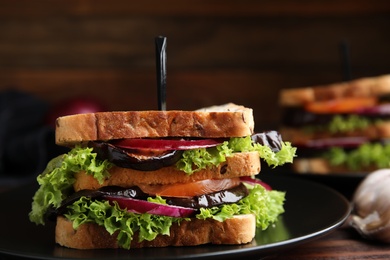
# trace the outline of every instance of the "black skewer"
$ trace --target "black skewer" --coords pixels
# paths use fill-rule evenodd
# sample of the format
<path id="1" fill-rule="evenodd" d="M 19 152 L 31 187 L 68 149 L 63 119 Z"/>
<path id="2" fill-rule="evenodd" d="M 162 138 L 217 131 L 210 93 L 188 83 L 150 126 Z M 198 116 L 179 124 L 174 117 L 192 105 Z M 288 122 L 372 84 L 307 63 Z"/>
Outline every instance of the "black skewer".
<path id="1" fill-rule="evenodd" d="M 166 37 L 161 36 L 157 36 L 155 40 L 156 46 L 156 63 L 157 83 L 158 105 L 158 109 L 163 111 L 166 110 Z"/>

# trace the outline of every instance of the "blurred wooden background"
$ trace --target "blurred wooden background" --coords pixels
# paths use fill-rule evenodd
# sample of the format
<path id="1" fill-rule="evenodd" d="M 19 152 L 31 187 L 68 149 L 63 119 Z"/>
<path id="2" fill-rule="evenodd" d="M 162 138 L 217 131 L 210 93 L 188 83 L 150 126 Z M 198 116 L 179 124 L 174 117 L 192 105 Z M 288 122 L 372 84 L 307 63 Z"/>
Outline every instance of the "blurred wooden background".
<path id="1" fill-rule="evenodd" d="M 188 1 L 172 0 L 161 1 L 153 0 L 132 1 L 122 0 L 58 0 L 54 1 L 44 0 L 0 0 L 0 91 L 12 87 L 30 92 L 53 104 L 70 97 L 84 95 L 92 96 L 102 101 L 112 110 L 134 110 L 157 109 L 154 38 L 159 35 L 167 36 L 167 98 L 168 109 L 190 109 L 228 102 L 234 102 L 254 108 L 257 130 L 277 127 L 280 111 L 277 105 L 278 90 L 288 88 L 331 83 L 343 80 L 342 61 L 339 48 L 344 42 L 349 47 L 352 77 L 356 78 L 390 73 L 390 2 L 386 0 L 312 0 L 276 0 L 272 1 L 260 0 L 192 0 Z"/>

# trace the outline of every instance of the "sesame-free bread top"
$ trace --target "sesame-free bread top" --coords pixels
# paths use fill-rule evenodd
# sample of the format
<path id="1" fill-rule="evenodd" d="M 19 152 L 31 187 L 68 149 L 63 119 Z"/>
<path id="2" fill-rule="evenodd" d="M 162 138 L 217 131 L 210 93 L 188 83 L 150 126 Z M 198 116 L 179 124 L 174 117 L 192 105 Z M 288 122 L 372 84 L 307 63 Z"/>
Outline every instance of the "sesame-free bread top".
<path id="1" fill-rule="evenodd" d="M 83 142 L 101 140 L 107 140 L 129 138 L 182 137 L 199 137 L 212 138 L 239 137 L 251 135 L 254 129 L 253 109 L 244 107 L 230 103 L 219 106 L 215 106 L 195 111 L 183 111 L 179 110 L 161 111 L 152 110 L 150 111 L 129 111 L 107 112 L 71 115 L 58 118 L 56 122 L 56 141 L 57 145 L 70 146 Z"/>
<path id="2" fill-rule="evenodd" d="M 221 222 L 211 219 L 204 220 L 192 218 L 189 221 L 185 220 L 181 221 L 180 224 L 174 223 L 170 229 L 170 235 L 158 235 L 154 240 L 150 241 L 145 240 L 141 242 L 138 241 L 138 232 L 135 233 L 130 248 L 155 247 L 180 246 L 194 246 L 204 244 L 243 244 L 251 242 L 255 236 L 256 228 L 256 220 L 254 214 L 247 214 L 243 215 L 238 215 Z M 118 248 L 117 237 L 117 233 L 110 235 L 105 228 L 94 223 L 87 223 L 83 224 L 76 230 L 73 229 L 73 223 L 62 216 L 58 216 L 55 232 L 55 238 L 57 243 L 66 247 L 80 249 L 101 249 Z"/>
<path id="3" fill-rule="evenodd" d="M 390 75 L 382 75 L 375 77 L 369 77 L 361 78 L 346 82 L 341 82 L 320 86 L 314 86 L 298 88 L 282 89 L 279 94 L 279 105 L 284 106 L 301 106 L 306 104 L 312 102 L 352 97 L 377 97 L 390 94 Z"/>

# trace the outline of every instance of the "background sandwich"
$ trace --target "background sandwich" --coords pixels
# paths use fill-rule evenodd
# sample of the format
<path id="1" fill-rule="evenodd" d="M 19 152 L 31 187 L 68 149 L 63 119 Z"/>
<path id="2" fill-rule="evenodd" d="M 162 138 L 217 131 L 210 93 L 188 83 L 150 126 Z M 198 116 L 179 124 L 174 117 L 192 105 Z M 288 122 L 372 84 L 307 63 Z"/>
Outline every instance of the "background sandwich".
<path id="1" fill-rule="evenodd" d="M 390 148 L 388 141 L 390 137 L 390 74 L 376 77 L 358 79 L 348 82 L 342 82 L 324 86 L 317 86 L 301 88 L 285 89 L 281 91 L 279 103 L 283 110 L 282 124 L 280 130 L 281 134 L 293 144 L 298 147 L 298 159 L 294 161 L 293 170 L 300 173 L 318 173 L 322 174 L 339 173 L 367 173 L 373 170 L 389 166 Z"/>
<path id="2" fill-rule="evenodd" d="M 181 246 L 190 246 L 208 243 L 221 244 L 238 244 L 250 242 L 254 238 L 256 227 L 266 229 L 283 211 L 284 192 L 275 191 L 253 178 L 261 170 L 260 157 L 273 167 L 293 160 L 295 149 L 288 142 L 284 142 L 276 131 L 254 134 L 254 121 L 251 109 L 233 104 L 227 104 L 194 111 L 138 111 L 93 113 L 68 116 L 57 118 L 56 129 L 56 144 L 72 148 L 69 153 L 53 159 L 38 179 L 40 186 L 33 199 L 30 221 L 43 225 L 47 219 L 57 220 L 55 234 L 56 242 L 63 246 L 82 249 Z"/>

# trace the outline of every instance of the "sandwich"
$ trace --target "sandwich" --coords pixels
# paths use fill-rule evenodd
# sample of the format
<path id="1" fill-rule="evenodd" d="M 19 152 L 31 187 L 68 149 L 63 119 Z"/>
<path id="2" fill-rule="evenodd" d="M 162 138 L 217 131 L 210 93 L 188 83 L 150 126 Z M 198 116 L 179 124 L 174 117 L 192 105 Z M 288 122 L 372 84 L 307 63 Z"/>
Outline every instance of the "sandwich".
<path id="1" fill-rule="evenodd" d="M 244 244 L 252 241 L 257 228 L 265 229 L 272 225 L 284 211 L 285 192 L 275 190 L 255 177 L 261 170 L 261 160 L 273 167 L 292 162 L 296 152 L 289 142 L 284 142 L 277 131 L 254 133 L 254 122 L 252 109 L 230 103 L 192 111 L 169 110 L 165 111 L 127 111 L 81 114 L 59 117 L 56 121 L 56 144 L 70 148 L 69 152 L 51 160 L 42 174 L 36 178 L 40 186 L 33 198 L 30 220 L 37 224 L 44 224 L 48 221 L 56 221 L 55 240 L 59 245 L 79 249 L 160 247 L 173 246 L 192 246 L 204 244 Z"/>
<path id="2" fill-rule="evenodd" d="M 368 173 L 376 169 L 389 167 L 390 148 L 389 144 L 390 132 L 390 75 L 382 75 L 377 77 L 360 78 L 352 81 L 335 83 L 330 85 L 286 89 L 280 90 L 279 101 L 282 112 L 281 125 L 279 129 L 280 133 L 298 148 L 298 158 L 292 166 L 294 171 L 300 173 L 324 174 L 341 173 Z"/>

